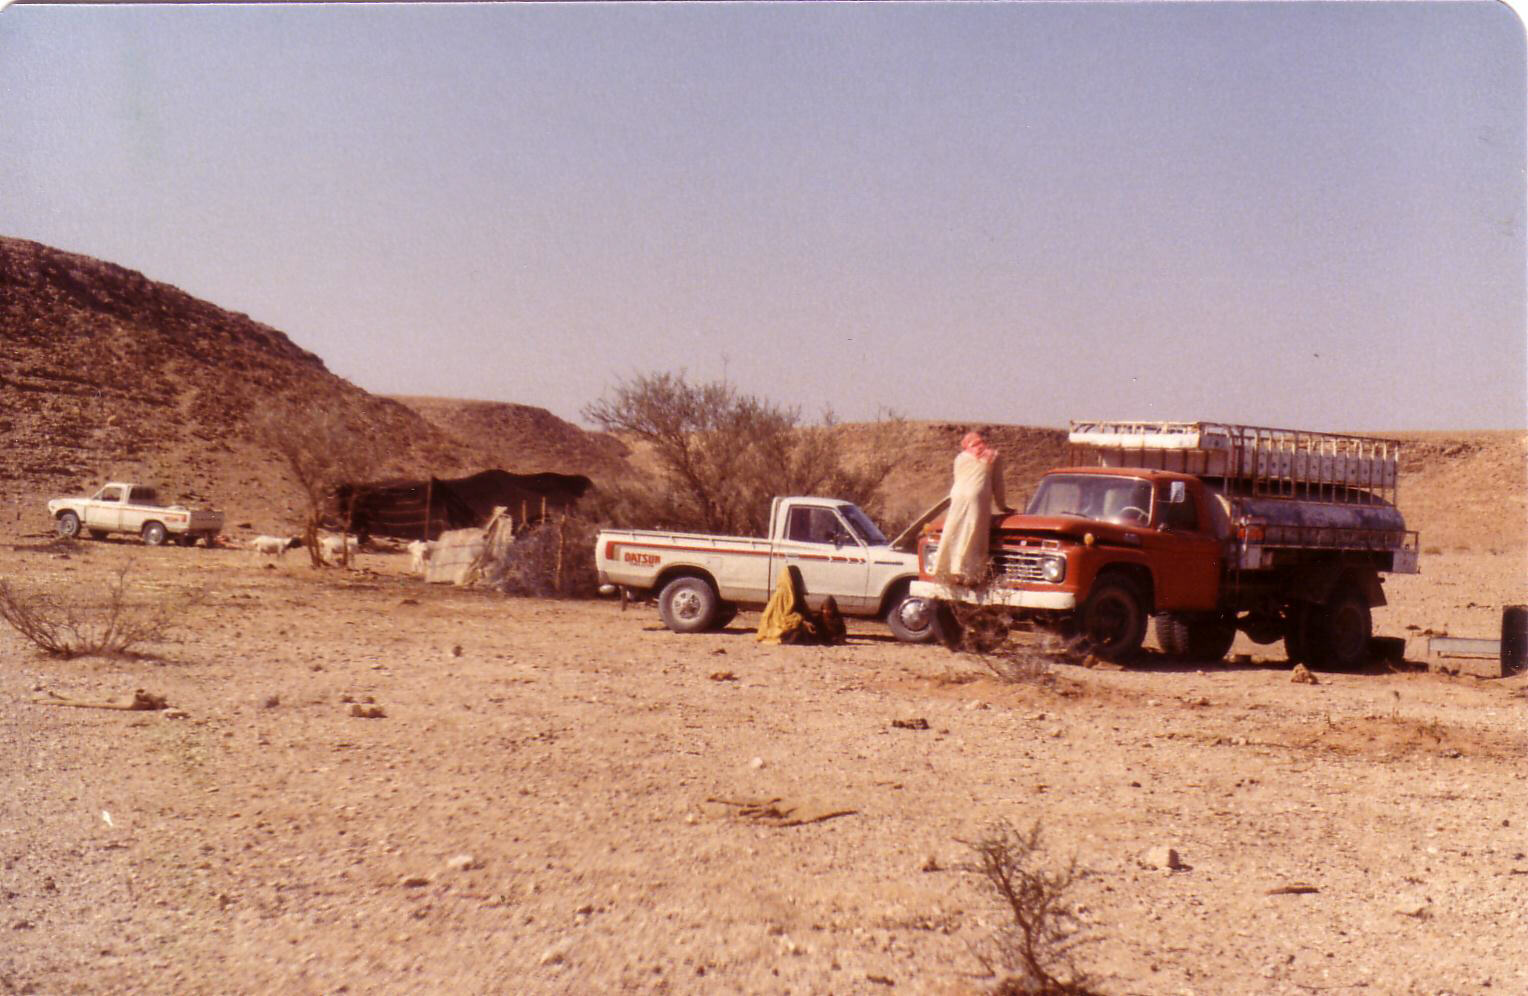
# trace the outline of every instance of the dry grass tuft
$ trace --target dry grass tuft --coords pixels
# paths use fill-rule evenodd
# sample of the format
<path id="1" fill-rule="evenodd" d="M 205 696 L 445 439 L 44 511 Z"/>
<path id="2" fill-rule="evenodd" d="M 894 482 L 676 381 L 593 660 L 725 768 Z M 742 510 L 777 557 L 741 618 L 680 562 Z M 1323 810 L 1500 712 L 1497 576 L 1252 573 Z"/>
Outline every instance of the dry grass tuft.
<path id="1" fill-rule="evenodd" d="M 1020 832 L 1001 820 L 990 827 L 981 839 L 968 845 L 976 855 L 976 864 L 967 870 L 978 872 L 1001 905 L 1006 922 L 998 929 L 987 948 L 972 951 L 981 963 L 1000 980 L 994 992 L 1005 996 L 1092 996 L 1091 981 L 1075 963 L 1074 952 L 1084 941 L 1081 924 L 1068 894 L 1079 877 L 1074 858 L 1060 871 L 1047 871 L 1043 864 L 1040 826 L 1037 821 L 1027 832 Z"/>

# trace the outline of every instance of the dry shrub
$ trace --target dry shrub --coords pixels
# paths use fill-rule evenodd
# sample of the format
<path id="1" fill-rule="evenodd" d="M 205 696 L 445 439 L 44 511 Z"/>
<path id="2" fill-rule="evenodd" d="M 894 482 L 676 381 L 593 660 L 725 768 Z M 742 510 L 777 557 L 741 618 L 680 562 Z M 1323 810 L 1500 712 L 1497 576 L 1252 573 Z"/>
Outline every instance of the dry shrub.
<path id="1" fill-rule="evenodd" d="M 1048 871 L 1043 862 L 1040 825 L 1037 821 L 1027 832 L 1020 832 L 1004 821 L 997 821 L 977 842 L 967 844 L 975 853 L 976 863 L 968 869 L 981 875 L 989 892 L 998 900 L 1004 920 L 986 947 L 972 950 L 987 970 L 1001 978 L 994 992 L 1006 996 L 1092 996 L 1091 981 L 1074 961 L 1075 949 L 1086 940 L 1069 894 L 1079 877 L 1074 857 L 1062 870 Z"/>
<path id="2" fill-rule="evenodd" d="M 145 643 L 163 639 L 191 602 L 198 598 L 193 594 L 147 600 L 132 597 L 127 580 L 129 569 L 123 566 L 108 586 L 104 603 L 94 606 L 65 600 L 45 591 L 25 592 L 0 579 L 0 616 L 27 640 L 49 655 L 67 659 L 84 656 L 128 657 Z"/>
<path id="3" fill-rule="evenodd" d="M 591 551 L 594 545 L 597 527 L 585 517 L 571 515 L 545 519 L 520 532 L 504 551 L 503 556 L 485 565 L 482 574 L 482 583 L 506 594 L 535 597 L 590 597 L 595 594 L 598 583 Z"/>
<path id="4" fill-rule="evenodd" d="M 824 495 L 855 502 L 873 517 L 878 514 L 882 485 L 901 459 L 905 433 L 902 420 L 888 415 L 876 423 L 856 456 L 848 453 L 831 412 L 825 412 L 819 424 L 804 424 L 800 410 L 740 392 L 727 380 L 692 384 L 682 372 L 643 375 L 617 384 L 606 397 L 584 408 L 583 415 L 606 431 L 633 437 L 650 446 L 659 468 L 656 480 L 616 482 L 603 489 L 593 512 L 604 521 L 631 528 L 660 528 L 740 535 L 762 535 L 768 530 L 771 498 L 781 495 Z"/>
<path id="5" fill-rule="evenodd" d="M 950 603 L 959 635 L 950 649 L 973 656 L 995 677 L 1007 683 L 1034 684 L 1050 684 L 1054 679 L 1050 653 L 1031 644 L 1011 639 L 1011 616 L 1003 607 Z"/>

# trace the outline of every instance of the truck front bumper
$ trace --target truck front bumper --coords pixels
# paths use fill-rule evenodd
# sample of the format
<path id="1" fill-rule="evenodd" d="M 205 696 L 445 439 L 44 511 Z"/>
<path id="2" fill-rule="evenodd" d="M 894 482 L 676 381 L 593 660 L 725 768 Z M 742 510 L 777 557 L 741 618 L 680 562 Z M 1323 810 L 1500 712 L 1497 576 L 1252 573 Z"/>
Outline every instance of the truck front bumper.
<path id="1" fill-rule="evenodd" d="M 996 605 L 1017 608 L 1059 611 L 1071 611 L 1077 606 L 1075 593 L 1063 591 L 1041 591 L 995 587 L 981 589 L 924 581 L 912 581 L 909 590 L 911 595 L 933 600 L 950 601 L 979 605 Z"/>

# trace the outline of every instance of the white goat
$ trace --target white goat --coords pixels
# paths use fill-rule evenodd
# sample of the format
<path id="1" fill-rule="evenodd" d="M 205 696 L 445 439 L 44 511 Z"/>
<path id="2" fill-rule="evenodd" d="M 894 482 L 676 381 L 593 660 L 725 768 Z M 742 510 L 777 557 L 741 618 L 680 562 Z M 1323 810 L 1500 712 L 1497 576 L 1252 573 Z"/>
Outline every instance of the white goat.
<path id="1" fill-rule="evenodd" d="M 347 551 L 352 558 L 358 550 L 358 540 L 353 536 L 326 535 L 320 539 L 319 543 L 322 556 L 325 561 L 334 561 L 338 559 L 342 551 Z"/>
<path id="2" fill-rule="evenodd" d="M 287 550 L 300 547 L 302 543 L 300 538 L 264 535 L 260 535 L 253 538 L 250 542 L 250 548 L 258 555 L 283 557 Z"/>
<path id="3" fill-rule="evenodd" d="M 406 548 L 410 555 L 410 572 L 416 574 L 423 574 L 426 570 L 434 548 L 434 543 L 421 540 L 417 540 L 409 543 Z"/>

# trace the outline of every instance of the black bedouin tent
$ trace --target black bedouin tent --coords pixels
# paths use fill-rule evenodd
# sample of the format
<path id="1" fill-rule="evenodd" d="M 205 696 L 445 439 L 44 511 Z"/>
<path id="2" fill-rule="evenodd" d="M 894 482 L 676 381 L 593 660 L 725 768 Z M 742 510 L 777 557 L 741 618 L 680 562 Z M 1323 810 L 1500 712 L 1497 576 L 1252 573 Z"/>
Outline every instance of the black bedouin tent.
<path id="1" fill-rule="evenodd" d="M 587 476 L 550 473 L 516 474 L 496 469 L 457 479 L 398 480 L 340 485 L 331 496 L 331 515 L 337 527 L 344 524 L 348 513 L 350 531 L 362 536 L 377 535 L 409 539 L 434 539 L 447 530 L 483 526 L 497 505 L 507 508 L 517 527 L 536 522 L 545 515 L 567 509 L 593 486 Z"/>

